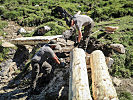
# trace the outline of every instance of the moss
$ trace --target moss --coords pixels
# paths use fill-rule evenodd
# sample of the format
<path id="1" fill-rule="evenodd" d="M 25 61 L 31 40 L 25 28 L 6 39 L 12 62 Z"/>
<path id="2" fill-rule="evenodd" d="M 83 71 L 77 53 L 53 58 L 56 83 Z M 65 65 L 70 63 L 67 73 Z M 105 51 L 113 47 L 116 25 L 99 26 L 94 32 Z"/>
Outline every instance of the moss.
<path id="1" fill-rule="evenodd" d="M 133 96 L 131 95 L 132 94 L 126 91 L 121 91 L 118 95 L 119 100 L 133 100 Z"/>
<path id="2" fill-rule="evenodd" d="M 16 20 L 17 18 L 17 16 L 18 18 L 20 14 L 18 13 L 20 12 L 12 11 L 6 11 L 3 15 L 4 18 L 7 19 L 12 20 Z"/>
<path id="3" fill-rule="evenodd" d="M 0 49 L 1 47 L 0 52 L 0 62 L 1 62 L 8 58 L 8 56 L 9 48 L 5 48 L 1 46 L 1 43 L 0 45 Z"/>

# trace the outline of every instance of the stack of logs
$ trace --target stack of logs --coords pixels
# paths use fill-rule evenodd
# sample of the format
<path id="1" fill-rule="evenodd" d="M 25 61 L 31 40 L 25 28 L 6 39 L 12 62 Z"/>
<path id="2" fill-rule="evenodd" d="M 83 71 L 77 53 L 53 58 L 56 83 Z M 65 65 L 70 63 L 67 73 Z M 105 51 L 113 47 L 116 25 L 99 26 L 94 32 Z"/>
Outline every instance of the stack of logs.
<path id="1" fill-rule="evenodd" d="M 101 50 L 97 50 L 92 52 L 90 56 L 90 61 L 85 62 L 87 61 L 85 59 L 86 55 L 83 49 L 79 48 L 75 48 L 71 51 L 70 58 L 71 62 L 70 63 L 70 67 L 69 90 L 69 100 L 92 100 L 92 98 L 90 92 L 88 78 L 86 64 L 88 62 L 90 62 L 91 69 L 92 83 L 93 99 L 96 100 L 118 100 L 117 94 L 115 89 L 112 83 L 112 82 L 111 78 L 109 74 L 107 65 L 105 61 L 105 57 Z"/>

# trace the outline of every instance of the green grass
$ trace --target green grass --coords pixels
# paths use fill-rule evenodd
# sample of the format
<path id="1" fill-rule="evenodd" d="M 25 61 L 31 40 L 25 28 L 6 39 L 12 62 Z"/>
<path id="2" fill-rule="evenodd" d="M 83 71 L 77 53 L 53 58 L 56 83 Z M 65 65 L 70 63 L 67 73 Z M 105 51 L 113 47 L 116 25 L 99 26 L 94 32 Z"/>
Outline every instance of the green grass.
<path id="1" fill-rule="evenodd" d="M 133 41 L 133 32 L 132 34 L 133 28 L 133 17 L 131 16 L 126 16 L 124 17 L 112 19 L 111 21 L 106 21 L 98 23 L 96 23 L 96 27 L 92 30 L 95 31 L 101 28 L 104 29 L 105 26 L 118 26 L 119 28 L 115 33 L 111 34 L 107 34 L 104 36 L 98 39 L 100 41 L 105 44 L 117 43 L 122 44 L 123 44 L 126 50 L 126 53 L 124 54 L 120 54 L 116 52 L 113 52 L 112 58 L 114 59 L 114 62 L 111 73 L 112 76 L 127 77 L 132 77 L 133 75 L 133 46 L 132 47 Z M 104 33 L 102 32 L 97 32 L 97 33 L 93 35 L 93 36 L 97 38 L 98 35 Z M 104 38 L 107 36 L 108 36 L 113 39 L 112 40 L 106 39 Z M 107 25 L 108 24 L 110 25 Z"/>
<path id="2" fill-rule="evenodd" d="M 129 92 L 123 91 L 119 93 L 118 96 L 119 100 L 133 100 L 133 97 Z"/>
<path id="3" fill-rule="evenodd" d="M 3 36 L 4 34 L 3 28 L 7 26 L 7 22 L 6 21 L 2 21 L 0 17 L 0 36 Z"/>

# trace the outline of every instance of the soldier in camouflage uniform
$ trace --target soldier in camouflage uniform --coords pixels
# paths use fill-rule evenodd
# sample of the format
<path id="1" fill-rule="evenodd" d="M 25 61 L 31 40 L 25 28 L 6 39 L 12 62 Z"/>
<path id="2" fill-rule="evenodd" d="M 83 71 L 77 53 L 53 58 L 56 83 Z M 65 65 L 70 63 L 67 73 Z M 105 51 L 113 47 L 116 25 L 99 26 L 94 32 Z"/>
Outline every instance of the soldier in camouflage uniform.
<path id="1" fill-rule="evenodd" d="M 85 51 L 87 49 L 88 41 L 89 41 L 89 37 L 91 33 L 92 29 L 94 26 L 94 22 L 89 16 L 85 15 L 80 15 L 80 12 L 79 12 L 73 16 L 70 21 L 70 26 L 74 26 L 75 25 L 78 31 L 78 40 L 76 44 L 75 45 L 75 46 L 79 44 L 79 46 L 81 46 Z M 84 32 L 82 35 L 81 29 L 83 25 L 84 27 Z M 82 37 L 83 35 L 83 39 L 81 42 Z"/>
<path id="2" fill-rule="evenodd" d="M 40 49 L 34 56 L 31 60 L 32 69 L 32 73 L 31 88 L 31 94 L 36 94 L 38 92 L 36 86 L 37 88 L 37 82 L 38 80 L 41 76 L 42 73 L 44 77 L 45 75 L 45 78 L 50 75 L 52 68 L 52 66 L 47 62 L 48 58 L 52 58 L 57 64 L 60 64 L 60 60 L 59 62 L 58 58 L 54 52 L 49 46 L 50 45 L 44 45 L 44 46 L 40 48 Z"/>

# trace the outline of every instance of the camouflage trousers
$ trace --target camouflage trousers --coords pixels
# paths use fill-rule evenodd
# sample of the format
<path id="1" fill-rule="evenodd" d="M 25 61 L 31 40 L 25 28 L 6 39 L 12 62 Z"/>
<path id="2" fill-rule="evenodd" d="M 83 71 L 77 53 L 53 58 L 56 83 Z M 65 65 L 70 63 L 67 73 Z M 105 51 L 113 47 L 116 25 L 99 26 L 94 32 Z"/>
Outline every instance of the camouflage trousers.
<path id="1" fill-rule="evenodd" d="M 52 67 L 46 60 L 45 62 L 42 63 L 44 64 L 40 64 L 36 62 L 31 62 L 32 68 L 32 75 L 31 79 L 32 77 L 31 82 L 31 91 L 33 91 L 37 89 L 37 86 L 41 85 L 39 84 L 44 84 L 44 83 L 49 81 L 50 77 L 49 79 L 51 73 Z"/>

